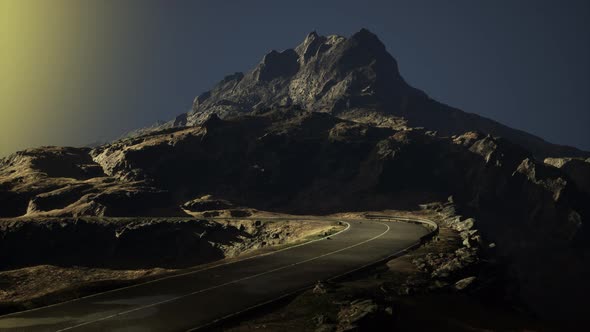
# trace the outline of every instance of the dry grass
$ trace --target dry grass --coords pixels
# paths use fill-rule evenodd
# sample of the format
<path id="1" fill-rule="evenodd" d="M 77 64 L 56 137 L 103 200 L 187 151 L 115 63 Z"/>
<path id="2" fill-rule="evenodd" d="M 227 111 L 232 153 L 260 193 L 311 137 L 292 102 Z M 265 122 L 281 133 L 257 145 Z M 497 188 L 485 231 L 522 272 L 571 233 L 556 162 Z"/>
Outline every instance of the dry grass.
<path id="1" fill-rule="evenodd" d="M 158 268 L 137 270 L 115 270 L 99 268 L 77 267 L 63 267 L 48 265 L 38 265 L 40 266 L 29 267 L 0 272 L 0 302 L 22 302 L 41 297 L 70 288 L 75 285 L 81 287 L 100 281 L 116 280 L 121 281 L 126 281 L 142 279 L 155 276 L 167 272 L 173 272 L 174 270 Z"/>

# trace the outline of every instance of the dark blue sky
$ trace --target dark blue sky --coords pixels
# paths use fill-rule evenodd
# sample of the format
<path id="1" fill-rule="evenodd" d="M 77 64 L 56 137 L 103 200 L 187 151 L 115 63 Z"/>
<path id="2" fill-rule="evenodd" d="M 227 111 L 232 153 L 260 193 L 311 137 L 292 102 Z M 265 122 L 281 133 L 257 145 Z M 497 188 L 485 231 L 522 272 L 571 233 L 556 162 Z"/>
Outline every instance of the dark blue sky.
<path id="1" fill-rule="evenodd" d="M 408 82 L 441 102 L 488 117 L 510 126 L 538 135 L 551 142 L 572 145 L 590 151 L 590 0 L 505 0 L 485 1 L 464 0 L 350 1 L 207 0 L 193 1 L 111 1 L 96 1 L 92 10 L 80 5 L 75 14 L 77 34 L 69 43 L 70 54 L 81 54 L 78 59 L 65 59 L 67 63 L 85 63 L 71 71 L 73 76 L 85 77 L 68 83 L 76 88 L 62 88 L 65 102 L 46 105 L 42 111 L 51 114 L 53 108 L 85 112 L 73 127 L 64 126 L 59 140 L 46 136 L 38 144 L 72 144 L 116 137 L 125 131 L 150 124 L 158 120 L 168 120 L 189 109 L 194 97 L 212 86 L 227 74 L 252 69 L 268 51 L 296 47 L 310 31 L 348 36 L 364 27 L 377 34 L 398 62 L 402 74 Z M 87 45 L 90 38 L 93 57 L 88 56 Z M 65 97 L 76 94 L 79 100 Z M 84 52 L 74 52 L 85 46 Z"/>

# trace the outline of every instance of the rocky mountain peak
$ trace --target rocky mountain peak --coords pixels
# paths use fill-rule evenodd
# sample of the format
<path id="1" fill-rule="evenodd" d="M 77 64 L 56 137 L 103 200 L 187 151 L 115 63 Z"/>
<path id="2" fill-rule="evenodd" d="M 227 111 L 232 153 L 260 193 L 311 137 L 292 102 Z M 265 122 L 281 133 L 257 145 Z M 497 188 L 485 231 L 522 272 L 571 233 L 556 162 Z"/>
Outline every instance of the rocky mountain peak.
<path id="1" fill-rule="evenodd" d="M 187 125 L 202 123 L 213 111 L 222 118 L 277 106 L 296 106 L 311 111 L 337 113 L 368 107 L 373 110 L 386 109 L 394 111 L 400 108 L 403 96 L 413 91 L 403 80 L 397 70 L 397 63 L 387 52 L 383 43 L 370 31 L 364 29 L 347 39 L 338 35 L 322 36 L 314 32 L 308 34 L 299 46 L 281 51 L 274 50 L 265 55 L 257 66 L 249 73 L 231 75 L 223 79 L 211 90 L 199 96 L 193 104 L 193 110 L 187 118 Z"/>
<path id="2" fill-rule="evenodd" d="M 214 112 L 222 119 L 245 114 L 260 114 L 266 110 L 288 107 L 294 107 L 313 112 L 326 112 L 344 119 L 400 129 L 408 127 L 423 127 L 447 136 L 460 135 L 468 131 L 475 131 L 504 137 L 530 150 L 537 156 L 588 156 L 588 153 L 571 148 L 552 145 L 535 136 L 509 128 L 491 120 L 453 108 L 430 99 L 425 93 L 410 86 L 400 74 L 397 62 L 377 35 L 366 29 L 362 29 L 348 38 L 336 35 L 323 36 L 314 31 L 310 32 L 297 47 L 280 51 L 274 50 L 265 55 L 254 69 L 246 73 L 237 73 L 227 76 L 210 90 L 203 93 L 194 99 L 192 110 L 185 116 L 179 117 L 155 129 L 194 125 L 202 123 Z"/>
<path id="3" fill-rule="evenodd" d="M 281 52 L 274 50 L 264 56 L 263 60 L 255 70 L 255 75 L 258 81 L 268 82 L 274 79 L 281 78 L 288 78 L 294 75 L 299 70 L 298 55 L 293 49 L 288 49 Z"/>
<path id="4" fill-rule="evenodd" d="M 309 33 L 302 43 L 294 49 L 300 57 L 300 63 L 303 64 L 307 63 L 313 56 L 317 55 L 318 51 L 322 45 L 326 45 L 327 38 L 323 36 L 319 36 L 315 31 Z"/>
<path id="5" fill-rule="evenodd" d="M 346 42 L 346 47 L 347 51 L 354 50 L 357 57 L 355 60 L 359 61 L 353 65 L 366 65 L 372 62 L 377 62 L 384 67 L 389 67 L 395 71 L 385 73 L 399 76 L 397 69 L 397 62 L 387 51 L 385 46 L 377 36 L 368 30 L 362 29 L 350 37 Z"/>
<path id="6" fill-rule="evenodd" d="M 366 29 L 362 28 L 361 30 L 352 35 L 349 39 L 350 42 L 354 42 L 360 45 L 377 49 L 379 49 L 385 53 L 385 46 L 378 37 L 377 35 Z"/>
<path id="7" fill-rule="evenodd" d="M 318 35 L 316 31 L 312 31 L 306 36 L 304 40 L 300 45 L 296 47 L 297 54 L 301 54 L 301 50 L 305 50 L 305 48 L 319 39 L 325 39 L 325 37 Z"/>

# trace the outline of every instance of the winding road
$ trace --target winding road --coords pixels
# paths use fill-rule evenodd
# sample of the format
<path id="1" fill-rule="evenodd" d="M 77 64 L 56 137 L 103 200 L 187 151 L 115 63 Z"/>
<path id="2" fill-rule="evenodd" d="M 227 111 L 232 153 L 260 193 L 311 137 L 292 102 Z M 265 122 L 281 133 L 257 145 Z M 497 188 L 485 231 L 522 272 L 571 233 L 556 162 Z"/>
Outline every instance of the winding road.
<path id="1" fill-rule="evenodd" d="M 314 285 L 319 280 L 325 280 L 341 276 L 392 256 L 414 245 L 430 231 L 421 225 L 401 222 L 385 222 L 362 220 L 347 220 L 345 229 L 332 236 L 241 260 L 163 278 L 46 307 L 0 316 L 0 331 L 184 331 L 198 329 Z"/>

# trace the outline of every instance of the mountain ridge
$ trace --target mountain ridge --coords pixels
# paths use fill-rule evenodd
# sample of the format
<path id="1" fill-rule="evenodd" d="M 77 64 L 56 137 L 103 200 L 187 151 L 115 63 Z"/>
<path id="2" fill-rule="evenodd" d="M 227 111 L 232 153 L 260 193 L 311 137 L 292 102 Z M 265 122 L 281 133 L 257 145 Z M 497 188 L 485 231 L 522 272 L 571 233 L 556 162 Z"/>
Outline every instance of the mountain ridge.
<path id="1" fill-rule="evenodd" d="M 550 143 L 539 137 L 521 130 L 512 128 L 492 119 L 463 111 L 430 98 L 426 93 L 408 84 L 400 74 L 397 62 L 376 35 L 364 28 L 348 38 L 336 35 L 322 36 L 314 32 L 309 33 L 300 45 L 281 51 L 273 50 L 265 55 L 255 68 L 245 73 L 238 72 L 226 76 L 211 89 L 195 97 L 191 110 L 163 124 L 137 130 L 129 136 L 138 136 L 145 133 L 162 129 L 200 124 L 211 114 L 216 113 L 221 119 L 244 114 L 260 114 L 277 107 L 298 107 L 309 111 L 330 113 L 341 118 L 363 123 L 400 129 L 411 127 L 421 127 L 438 132 L 441 136 L 452 136 L 474 131 L 506 138 L 531 151 L 539 159 L 550 157 L 590 157 L 590 152 L 569 146 Z"/>

